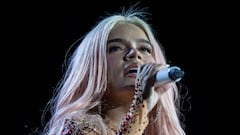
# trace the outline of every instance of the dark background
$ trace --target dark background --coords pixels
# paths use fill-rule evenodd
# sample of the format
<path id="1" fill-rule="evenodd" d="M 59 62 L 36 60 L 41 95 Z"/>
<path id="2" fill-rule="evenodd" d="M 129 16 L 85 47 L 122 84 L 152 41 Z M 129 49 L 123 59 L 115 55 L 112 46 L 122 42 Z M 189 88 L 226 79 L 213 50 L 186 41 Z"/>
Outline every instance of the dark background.
<path id="1" fill-rule="evenodd" d="M 66 53 L 72 43 L 82 36 L 91 29 L 99 19 L 99 17 L 106 15 L 106 13 L 113 13 L 120 10 L 121 6 L 129 6 L 137 1 L 120 0 L 118 1 L 111 0 L 94 1 L 67 2 L 39 1 L 26 1 L 21 4 L 21 10 L 15 10 L 14 15 L 17 15 L 10 24 L 15 28 L 14 38 L 8 42 L 14 42 L 14 45 L 7 46 L 11 49 L 14 48 L 11 53 L 15 54 L 14 59 L 15 61 L 11 69 L 11 73 L 14 74 L 14 78 L 10 78 L 9 80 L 16 82 L 8 87 L 18 87 L 13 95 L 16 101 L 12 108 L 14 123 L 16 127 L 13 132 L 22 135 L 27 135 L 34 132 L 36 128 L 40 128 L 40 123 L 42 111 L 47 102 L 52 95 L 53 90 L 62 75 L 64 69 L 63 64 Z M 149 7 L 148 11 L 152 14 L 149 21 L 158 34 L 157 37 L 164 46 L 169 62 L 182 68 L 186 73 L 181 82 L 184 85 L 188 92 L 186 99 L 191 105 L 191 110 L 183 110 L 185 118 L 186 131 L 188 135 L 199 135 L 208 134 L 209 128 L 209 102 L 210 93 L 206 94 L 206 87 L 207 79 L 205 78 L 207 61 L 211 61 L 212 52 L 209 51 L 212 46 L 214 41 L 209 39 L 213 38 L 212 34 L 216 29 L 215 23 L 214 19 L 218 17 L 218 12 L 212 11 L 213 5 L 208 3 L 174 2 L 162 2 L 150 0 L 140 1 L 140 7 Z M 4 55 L 7 57 L 10 55 Z"/>

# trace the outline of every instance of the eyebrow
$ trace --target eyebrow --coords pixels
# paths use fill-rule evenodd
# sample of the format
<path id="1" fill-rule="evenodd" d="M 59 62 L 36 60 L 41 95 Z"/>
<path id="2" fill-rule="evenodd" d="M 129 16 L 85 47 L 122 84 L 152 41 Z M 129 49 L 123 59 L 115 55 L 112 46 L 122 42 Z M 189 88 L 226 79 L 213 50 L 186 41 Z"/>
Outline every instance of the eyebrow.
<path id="1" fill-rule="evenodd" d="M 107 43 L 118 42 L 128 42 L 126 40 L 119 38 L 113 38 L 115 39 L 108 40 Z M 146 43 L 150 45 L 152 44 L 147 40 L 143 39 L 137 39 L 134 41 L 142 43 Z"/>

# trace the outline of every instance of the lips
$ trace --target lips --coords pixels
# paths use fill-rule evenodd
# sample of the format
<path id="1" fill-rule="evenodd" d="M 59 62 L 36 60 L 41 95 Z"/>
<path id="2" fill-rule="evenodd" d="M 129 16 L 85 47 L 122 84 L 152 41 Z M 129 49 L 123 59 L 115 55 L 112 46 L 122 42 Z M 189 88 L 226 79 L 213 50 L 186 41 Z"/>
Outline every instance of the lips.
<path id="1" fill-rule="evenodd" d="M 138 68 L 138 64 L 136 63 L 132 63 L 130 64 L 125 66 L 124 71 L 124 76 L 135 78 L 136 78 Z"/>

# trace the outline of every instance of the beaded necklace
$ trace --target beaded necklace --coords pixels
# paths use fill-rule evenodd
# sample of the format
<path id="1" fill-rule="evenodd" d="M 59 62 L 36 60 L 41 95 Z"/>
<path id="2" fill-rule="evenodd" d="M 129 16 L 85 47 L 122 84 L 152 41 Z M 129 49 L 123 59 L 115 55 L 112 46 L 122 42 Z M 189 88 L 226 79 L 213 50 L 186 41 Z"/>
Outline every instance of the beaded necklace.
<path id="1" fill-rule="evenodd" d="M 121 122 L 119 127 L 116 131 L 116 135 L 121 135 L 130 133 L 130 131 L 132 127 L 133 123 L 134 125 L 136 121 L 136 117 L 142 114 L 142 113 L 137 112 L 146 106 L 145 105 L 143 102 L 142 92 L 141 79 L 139 78 L 137 78 L 135 86 L 135 90 L 133 100 L 129 110 L 124 117 Z M 144 124 L 148 123 L 148 121 L 145 117 L 146 120 L 143 122 L 147 122 L 142 124 Z M 144 129 L 138 129 L 141 131 Z M 140 117 L 141 119 L 141 116 Z"/>

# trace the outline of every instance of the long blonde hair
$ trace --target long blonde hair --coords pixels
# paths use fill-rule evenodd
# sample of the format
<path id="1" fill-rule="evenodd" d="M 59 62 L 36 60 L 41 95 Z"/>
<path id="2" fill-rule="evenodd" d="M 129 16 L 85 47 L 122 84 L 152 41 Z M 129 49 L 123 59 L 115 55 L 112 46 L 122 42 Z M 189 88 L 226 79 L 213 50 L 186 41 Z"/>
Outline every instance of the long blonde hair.
<path id="1" fill-rule="evenodd" d="M 69 59 L 68 67 L 59 84 L 52 99 L 50 100 L 49 104 L 51 111 L 52 117 L 45 127 L 44 134 L 53 135 L 58 135 L 62 131 L 64 120 L 70 117 L 77 112 L 86 113 L 90 110 L 98 106 L 101 102 L 101 100 L 107 88 L 107 70 L 106 47 L 108 36 L 114 26 L 119 23 L 132 23 L 144 30 L 154 48 L 154 56 L 157 63 L 167 63 L 163 49 L 154 36 L 151 26 L 143 19 L 146 12 L 130 8 L 129 10 L 108 16 L 103 19 L 88 33 L 85 36 L 79 44 Z M 156 118 L 155 122 L 149 124 L 146 130 L 146 134 L 151 135 L 184 135 L 185 133 L 181 126 L 178 116 L 179 111 L 175 105 L 176 101 L 178 98 L 178 90 L 176 84 L 173 83 L 171 89 L 162 95 L 157 106 L 152 114 L 156 115 L 159 111 L 158 107 L 161 108 L 160 116 Z M 100 117 L 98 122 L 102 124 L 103 133 L 107 132 L 103 121 Z"/>

